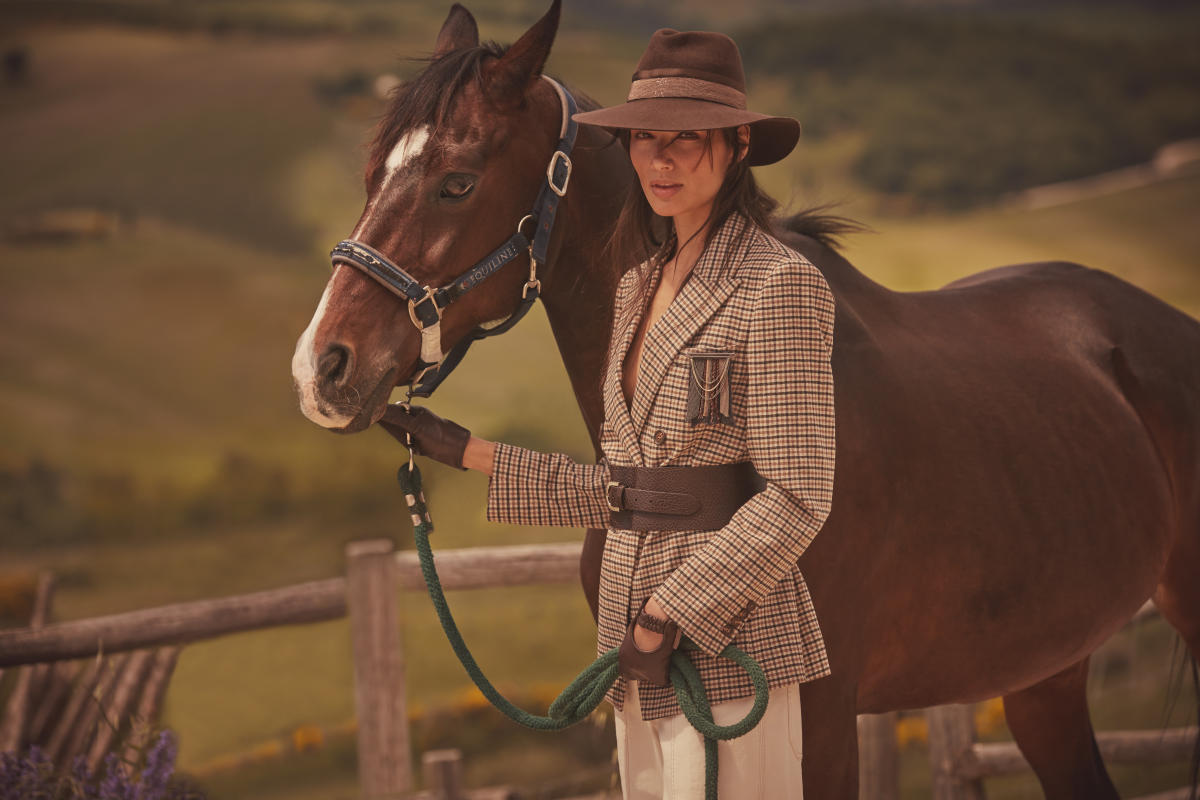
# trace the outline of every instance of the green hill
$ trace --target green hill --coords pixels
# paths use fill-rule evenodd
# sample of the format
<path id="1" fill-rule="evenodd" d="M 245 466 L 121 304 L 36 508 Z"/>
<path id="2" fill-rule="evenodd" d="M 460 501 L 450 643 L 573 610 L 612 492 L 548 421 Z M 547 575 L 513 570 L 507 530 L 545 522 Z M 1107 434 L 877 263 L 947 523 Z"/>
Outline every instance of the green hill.
<path id="1" fill-rule="evenodd" d="M 426 11 L 393 37 L 314 33 L 292 36 L 102 25 L 33 26 L 19 33 L 32 55 L 29 83 L 0 87 L 0 227 L 29 214 L 75 206 L 117 211 L 126 222 L 109 238 L 0 244 L 0 542 L 5 572 L 52 568 L 63 578 L 55 610 L 62 619 L 262 588 L 341 573 L 343 541 L 405 532 L 403 508 L 392 483 L 398 448 L 381 433 L 334 437 L 300 417 L 291 386 L 290 355 L 327 279 L 327 247 L 350 229 L 360 210 L 362 146 L 379 105 L 354 87 L 382 72 L 416 68 L 397 57 L 426 51 L 443 12 Z M 1142 189 L 1034 213 L 985 207 L 957 214 L 885 215 L 852 167 L 863 148 L 863 131 L 807 138 L 792 160 L 762 173 L 766 185 L 794 206 L 847 197 L 845 212 L 873 223 L 879 232 L 849 239 L 846 253 L 872 278 L 898 289 L 930 288 L 970 272 L 1008 262 L 1064 257 L 1111 270 L 1200 316 L 1200 277 L 1195 268 L 1200 177 L 1194 172 Z M 182 733 L 185 765 L 252 745 L 303 723 L 339 724 L 353 706 L 344 626 L 332 625 L 235 637 L 187 649 L 172 687 L 166 721 Z M 485 436 L 588 457 L 588 443 L 541 310 L 506 336 L 478 345 L 432 405 Z M 504 683 L 561 682 L 591 656 L 593 634 L 578 590 L 562 588 L 464 594 L 454 600 L 482 658 Z M 572 539 L 577 532 L 485 525 L 479 477 L 431 467 L 428 478 L 443 547 Z M 643 38 L 567 27 L 550 68 L 608 104 L 621 99 Z M 432 706 L 457 696 L 464 684 L 420 596 L 406 600 L 409 673 L 414 695 Z M 752 88 L 768 107 L 797 108 L 791 80 L 757 71 Z M 496 14 L 483 33 L 511 39 L 534 15 Z M 536 627 L 520 625 L 533 608 L 545 610 Z M 328 7 L 318 3 L 285 7 L 298 15 Z"/>

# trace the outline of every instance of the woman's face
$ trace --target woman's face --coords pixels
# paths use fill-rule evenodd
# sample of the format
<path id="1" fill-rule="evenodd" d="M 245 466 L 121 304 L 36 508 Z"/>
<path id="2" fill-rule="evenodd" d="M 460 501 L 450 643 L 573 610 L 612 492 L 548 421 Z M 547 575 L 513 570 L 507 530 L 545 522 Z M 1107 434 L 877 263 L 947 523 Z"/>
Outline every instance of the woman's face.
<path id="1" fill-rule="evenodd" d="M 653 211 L 662 216 L 701 220 L 706 219 L 734 155 L 724 136 L 715 130 L 685 131 L 655 131 L 634 129 L 630 131 L 629 154 L 643 191 Z M 749 130 L 743 125 L 747 142 Z"/>

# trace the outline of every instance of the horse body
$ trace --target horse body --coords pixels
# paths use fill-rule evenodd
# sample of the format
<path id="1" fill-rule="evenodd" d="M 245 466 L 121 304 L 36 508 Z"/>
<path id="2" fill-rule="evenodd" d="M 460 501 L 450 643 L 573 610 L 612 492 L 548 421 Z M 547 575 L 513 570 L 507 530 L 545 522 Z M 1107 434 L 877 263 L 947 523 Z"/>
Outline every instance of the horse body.
<path id="1" fill-rule="evenodd" d="M 931 292 L 897 293 L 872 282 L 831 248 L 831 219 L 812 213 L 796 216 L 776 232 L 824 273 L 837 303 L 833 356 L 838 439 L 833 507 L 823 529 L 801 558 L 834 669 L 829 677 L 803 685 L 806 793 L 819 798 L 857 796 L 856 714 L 1004 697 L 1008 723 L 1049 797 L 1115 798 L 1096 747 L 1086 708 L 1087 657 L 1151 596 L 1200 658 L 1200 337 L 1200 323 L 1112 276 L 1065 262 L 993 269 Z M 507 51 L 482 54 L 473 17 L 455 4 L 438 40 L 434 59 L 476 54 L 477 75 L 445 88 L 418 83 L 413 91 L 459 93 L 436 135 L 392 174 L 368 176 L 368 203 L 354 234 L 436 287 L 503 241 L 538 189 L 557 130 L 558 98 L 538 76 L 555 35 L 559 3 Z M 543 278 L 541 297 L 594 446 L 603 416 L 600 386 L 609 338 L 616 273 L 598 257 L 633 175 L 625 153 L 606 132 L 584 128 Z M 344 433 L 363 429 L 381 414 L 391 388 L 414 377 L 420 336 L 393 295 L 363 274 L 346 266 L 337 269 L 292 362 L 303 411 L 315 422 Z M 487 280 L 488 289 L 446 309 L 441 330 L 447 347 L 479 323 L 512 311 L 527 270 L 516 262 Z M 593 610 L 605 532 L 588 531 L 580 573 Z M 470 173 L 479 188 L 465 205 L 434 200 L 443 176 L 454 171 Z M 380 163 L 405 130 L 382 131 L 373 163 Z"/>
<path id="2" fill-rule="evenodd" d="M 1124 319 L 1139 318 L 1190 333 L 1200 352 L 1200 325 L 1111 277 L 1069 264 L 1027 265 L 934 292 L 898 294 L 869 283 L 840 258 L 816 257 L 839 302 L 833 359 L 839 438 L 834 506 L 824 528 L 802 560 L 835 665 L 858 675 L 858 711 L 869 712 L 977 700 L 1025 688 L 1083 658 L 1123 624 L 1156 587 L 1177 531 L 1179 501 L 1145 425 L 1119 385 L 1113 362 Z M 1192 407 L 1200 409 L 1200 381 L 1192 380 Z"/>

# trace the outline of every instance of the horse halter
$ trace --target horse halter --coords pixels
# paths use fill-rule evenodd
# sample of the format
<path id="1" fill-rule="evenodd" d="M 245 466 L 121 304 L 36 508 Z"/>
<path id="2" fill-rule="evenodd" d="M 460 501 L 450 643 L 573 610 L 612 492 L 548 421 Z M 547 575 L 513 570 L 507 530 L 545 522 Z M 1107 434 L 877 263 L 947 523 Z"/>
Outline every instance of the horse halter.
<path id="1" fill-rule="evenodd" d="M 402 299 L 407 300 L 410 319 L 421 333 L 420 370 L 409 386 L 408 396 L 428 397 L 458 364 L 474 341 L 505 332 L 522 318 L 537 299 L 541 288 L 537 267 L 545 263 L 558 205 L 568 189 L 572 168 L 570 156 L 579 126 L 572 118 L 578 107 L 574 98 L 560 83 L 544 75 L 559 97 L 563 112 L 559 140 L 546 170 L 546 182 L 542 185 L 532 210 L 518 222 L 515 233 L 504 243 L 448 284 L 436 289 L 421 283 L 381 252 L 362 242 L 349 239 L 339 242 L 330 253 L 333 266 L 347 264 L 362 271 Z M 447 353 L 442 351 L 440 323 L 443 309 L 526 251 L 530 258 L 530 274 L 522 289 L 520 305 L 509 317 L 479 324 Z M 535 227 L 532 239 L 524 232 L 529 222 Z"/>

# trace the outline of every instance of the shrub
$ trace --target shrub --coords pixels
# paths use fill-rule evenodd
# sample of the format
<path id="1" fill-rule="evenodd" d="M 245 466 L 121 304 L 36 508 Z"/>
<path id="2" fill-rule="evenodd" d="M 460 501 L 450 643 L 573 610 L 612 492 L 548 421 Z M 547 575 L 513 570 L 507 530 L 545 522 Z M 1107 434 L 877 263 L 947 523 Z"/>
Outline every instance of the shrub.
<path id="1" fill-rule="evenodd" d="M 101 770 L 90 774 L 83 756 L 76 758 L 70 771 L 59 772 L 52 761 L 36 746 L 19 755 L 11 752 L 0 753 L 0 800 L 203 800 L 202 795 L 173 777 L 177 747 L 171 732 L 163 730 L 157 737 L 140 764 L 125 764 L 115 752 L 108 755 Z"/>

